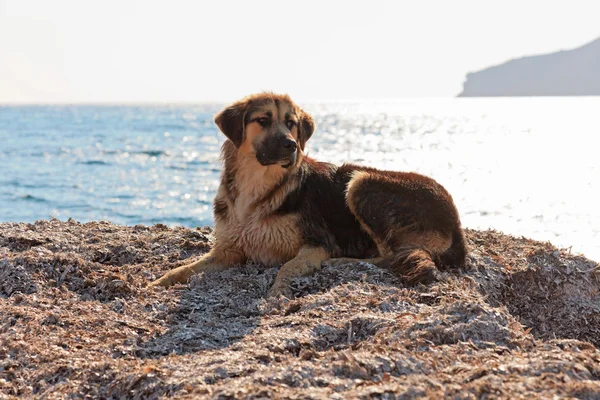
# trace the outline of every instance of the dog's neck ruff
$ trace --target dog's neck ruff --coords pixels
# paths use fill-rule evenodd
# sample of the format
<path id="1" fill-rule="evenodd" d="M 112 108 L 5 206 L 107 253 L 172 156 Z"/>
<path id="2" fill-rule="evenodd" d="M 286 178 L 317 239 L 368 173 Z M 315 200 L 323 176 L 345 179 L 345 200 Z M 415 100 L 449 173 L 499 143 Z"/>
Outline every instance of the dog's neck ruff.
<path id="1" fill-rule="evenodd" d="M 262 197 L 281 181 L 288 171 L 278 164 L 274 164 L 266 166 L 261 165 L 254 157 L 249 156 L 238 159 L 236 171 L 235 181 L 238 193 L 238 197 L 248 197 L 254 199 Z"/>
<path id="2" fill-rule="evenodd" d="M 278 209 L 285 199 L 280 193 L 284 193 L 284 187 L 296 176 L 305 156 L 300 151 L 294 165 L 284 168 L 279 164 L 265 166 L 261 165 L 253 154 L 241 154 L 231 141 L 226 141 L 223 146 L 221 156 L 224 161 L 224 169 L 222 177 L 221 189 L 236 217 L 240 221 L 261 215 L 266 215 Z"/>
<path id="3" fill-rule="evenodd" d="M 232 198 L 234 205 L 234 210 L 238 220 L 242 220 L 260 210 L 266 213 L 272 212 L 271 208 L 279 206 L 273 201 L 278 197 L 273 197 L 273 192 L 285 179 L 287 174 L 293 173 L 288 169 L 282 168 L 279 164 L 275 164 L 267 166 L 262 166 L 253 156 L 247 156 L 238 158 L 236 165 L 234 181 L 235 189 Z M 271 199 L 265 203 L 264 199 Z"/>

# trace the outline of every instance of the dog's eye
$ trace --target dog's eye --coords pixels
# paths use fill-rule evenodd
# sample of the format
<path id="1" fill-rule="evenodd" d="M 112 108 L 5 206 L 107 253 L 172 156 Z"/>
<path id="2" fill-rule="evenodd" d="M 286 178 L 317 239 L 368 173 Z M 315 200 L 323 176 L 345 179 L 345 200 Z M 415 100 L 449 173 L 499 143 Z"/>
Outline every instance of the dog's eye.
<path id="1" fill-rule="evenodd" d="M 268 123 L 268 119 L 266 117 L 262 117 L 257 119 L 256 118 L 256 122 L 260 124 L 260 125 L 264 127 Z"/>
<path id="2" fill-rule="evenodd" d="M 295 126 L 296 122 L 292 120 L 288 120 L 286 123 L 287 128 L 290 130 Z"/>

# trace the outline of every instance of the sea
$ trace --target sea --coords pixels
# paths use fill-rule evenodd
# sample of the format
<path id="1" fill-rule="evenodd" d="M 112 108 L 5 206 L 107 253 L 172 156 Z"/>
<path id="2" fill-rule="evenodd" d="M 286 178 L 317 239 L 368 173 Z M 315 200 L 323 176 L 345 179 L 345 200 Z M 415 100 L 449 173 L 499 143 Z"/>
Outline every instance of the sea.
<path id="1" fill-rule="evenodd" d="M 393 170 L 412 171 L 432 176 L 452 193 L 465 227 L 481 229 L 492 228 L 509 234 L 547 241 L 600 262 L 600 97 L 526 98 L 469 98 L 325 101 L 301 103 L 315 117 L 317 128 L 306 149 L 310 157 L 339 164 L 349 162 Z M 213 117 L 223 104 L 150 104 L 142 105 L 0 105 L 0 221 L 27 222 L 52 218 L 82 221 L 105 220 L 124 225 L 153 224 L 193 227 L 213 224 L 211 203 L 217 188 L 222 167 L 219 156 L 224 137 L 213 124 Z"/>

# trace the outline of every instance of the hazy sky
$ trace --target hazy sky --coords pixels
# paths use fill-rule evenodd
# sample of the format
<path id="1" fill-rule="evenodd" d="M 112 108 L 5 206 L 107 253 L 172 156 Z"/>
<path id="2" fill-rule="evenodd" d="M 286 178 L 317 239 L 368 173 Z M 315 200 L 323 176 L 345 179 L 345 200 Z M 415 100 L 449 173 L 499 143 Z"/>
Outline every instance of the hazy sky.
<path id="1" fill-rule="evenodd" d="M 600 1 L 481 0 L 341 1 L 237 1 L 33 0 L 0 0 L 0 102 L 88 102 L 227 101 L 261 89 L 287 92 L 298 99 L 375 98 L 453 96 L 460 92 L 465 74 L 515 57 L 577 47 L 600 36 Z"/>

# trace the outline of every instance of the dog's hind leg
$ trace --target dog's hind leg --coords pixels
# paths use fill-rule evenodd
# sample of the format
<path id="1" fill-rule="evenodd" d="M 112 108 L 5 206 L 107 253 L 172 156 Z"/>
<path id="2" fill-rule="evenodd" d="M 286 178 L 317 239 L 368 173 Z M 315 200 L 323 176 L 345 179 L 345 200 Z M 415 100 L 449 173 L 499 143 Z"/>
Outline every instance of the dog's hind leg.
<path id="1" fill-rule="evenodd" d="M 451 264 L 461 265 L 464 261 L 465 249 L 459 217 L 451 197 L 443 187 L 433 180 L 421 175 L 410 173 L 380 171 L 368 169 L 355 171 L 347 186 L 346 198 L 348 206 L 362 226 L 370 235 L 378 248 L 381 259 L 376 261 L 376 265 L 389 269 L 409 284 L 426 283 L 437 280 L 438 268 Z"/>

